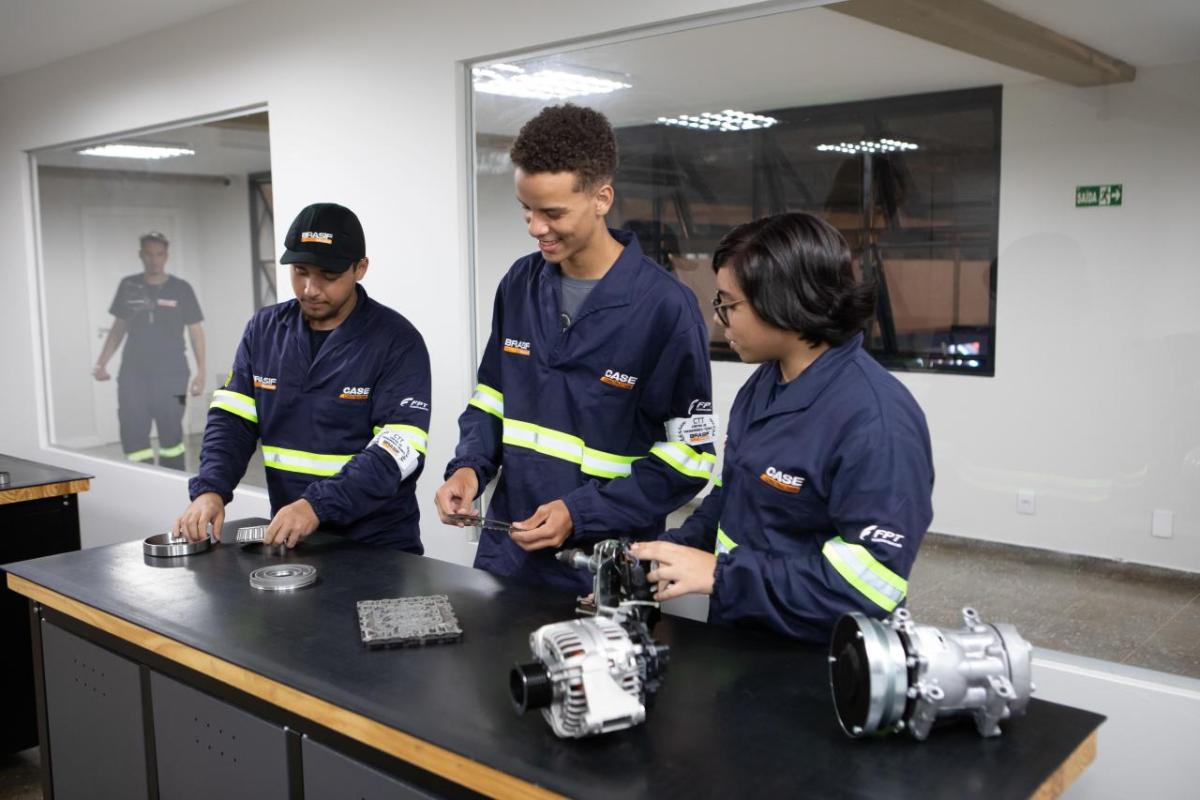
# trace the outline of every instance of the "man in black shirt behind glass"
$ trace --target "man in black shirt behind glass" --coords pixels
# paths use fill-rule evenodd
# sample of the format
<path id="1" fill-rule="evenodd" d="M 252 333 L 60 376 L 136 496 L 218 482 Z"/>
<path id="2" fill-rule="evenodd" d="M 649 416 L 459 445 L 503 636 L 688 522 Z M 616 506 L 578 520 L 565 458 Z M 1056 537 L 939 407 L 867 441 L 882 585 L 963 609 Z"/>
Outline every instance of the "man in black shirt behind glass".
<path id="1" fill-rule="evenodd" d="M 161 232 L 149 232 L 140 237 L 139 255 L 144 272 L 122 278 L 109 311 L 115 317 L 92 375 L 100 382 L 111 378 L 105 367 L 128 334 L 118 375 L 118 414 L 121 442 L 127 460 L 153 464 L 155 454 L 150 437 L 152 421 L 158 431 L 158 465 L 184 471 L 185 467 L 185 447 L 182 423 L 189 377 L 182 331 L 187 328 L 197 368 L 189 386 L 192 396 L 202 393 L 205 380 L 205 345 L 202 314 L 193 289 L 186 281 L 166 273 L 170 242 Z"/>

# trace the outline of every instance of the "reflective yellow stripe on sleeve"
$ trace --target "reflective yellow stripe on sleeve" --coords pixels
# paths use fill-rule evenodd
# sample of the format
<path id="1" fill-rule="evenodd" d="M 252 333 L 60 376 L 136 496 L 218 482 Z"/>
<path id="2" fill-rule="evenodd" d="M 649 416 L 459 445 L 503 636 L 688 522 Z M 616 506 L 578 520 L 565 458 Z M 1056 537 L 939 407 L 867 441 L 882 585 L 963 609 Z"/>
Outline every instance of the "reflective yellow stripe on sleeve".
<path id="1" fill-rule="evenodd" d="M 739 545 L 732 540 L 720 526 L 718 526 L 717 538 L 714 550 L 714 555 L 719 555 L 731 552 Z"/>
<path id="2" fill-rule="evenodd" d="M 348 455 L 334 455 L 314 453 L 265 445 L 263 446 L 264 464 L 267 468 L 326 477 L 336 475 L 354 456 Z"/>
<path id="3" fill-rule="evenodd" d="M 875 559 L 867 549 L 860 545 L 847 543 L 839 536 L 825 542 L 822 553 L 838 573 L 857 591 L 887 612 L 892 612 L 907 594 L 907 582 Z"/>
<path id="4" fill-rule="evenodd" d="M 255 401 L 253 397 L 228 390 L 221 389 L 214 392 L 210 408 L 219 408 L 251 422 L 257 424 L 258 420 Z"/>
<path id="5" fill-rule="evenodd" d="M 415 450 L 427 456 L 428 436 L 427 431 L 421 429 L 415 426 L 403 424 L 384 424 L 386 425 L 373 427 L 373 435 L 377 435 L 383 430 L 391 430 L 400 432 Z"/>
<path id="6" fill-rule="evenodd" d="M 618 455 L 588 447 L 581 438 L 562 432 L 510 418 L 503 418 L 503 443 L 511 446 L 527 448 L 543 454 L 577 464 L 583 473 L 603 478 L 627 477 L 632 474 L 632 465 L 639 457 Z"/>
<path id="7" fill-rule="evenodd" d="M 482 410 L 499 418 L 504 419 L 504 409 L 503 394 L 490 386 L 480 383 L 476 387 L 468 404 Z"/>
<path id="8" fill-rule="evenodd" d="M 701 479 L 707 481 L 712 477 L 715 468 L 716 460 L 714 455 L 696 450 L 683 442 L 657 442 L 652 447 L 650 452 L 676 470 L 687 476 Z"/>

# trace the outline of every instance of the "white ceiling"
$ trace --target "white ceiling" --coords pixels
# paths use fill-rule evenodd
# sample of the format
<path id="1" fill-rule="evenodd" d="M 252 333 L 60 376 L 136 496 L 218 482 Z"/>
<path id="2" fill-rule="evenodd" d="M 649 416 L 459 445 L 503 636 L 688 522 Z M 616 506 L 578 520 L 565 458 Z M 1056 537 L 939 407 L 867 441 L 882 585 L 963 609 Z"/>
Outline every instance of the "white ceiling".
<path id="1" fill-rule="evenodd" d="M 1033 75 L 822 8 L 814 8 L 575 51 L 525 65 L 534 68 L 547 61 L 558 66 L 619 75 L 634 88 L 607 95 L 591 95 L 578 100 L 607 114 L 615 126 L 647 124 L 659 117 L 731 109 L 758 111 L 1043 79 Z M 1200 0 L 1147 0 L 1134 4 L 1118 0 L 993 0 L 994 4 L 1070 36 L 1141 68 L 1200 59 Z M 475 111 L 477 131 L 509 135 L 548 102 L 477 94 Z"/>
<path id="2" fill-rule="evenodd" d="M 241 129 L 218 123 L 183 127 L 141 136 L 120 137 L 119 142 L 145 142 L 184 147 L 195 151 L 194 155 L 158 160 L 128 159 L 80 155 L 72 147 L 37 152 L 38 166 L 49 166 L 173 174 L 233 176 L 270 170 L 269 133 L 264 129 Z"/>
<path id="3" fill-rule="evenodd" d="M 0 77 L 32 69 L 182 23 L 247 1 L 243 0 L 0 0 Z"/>

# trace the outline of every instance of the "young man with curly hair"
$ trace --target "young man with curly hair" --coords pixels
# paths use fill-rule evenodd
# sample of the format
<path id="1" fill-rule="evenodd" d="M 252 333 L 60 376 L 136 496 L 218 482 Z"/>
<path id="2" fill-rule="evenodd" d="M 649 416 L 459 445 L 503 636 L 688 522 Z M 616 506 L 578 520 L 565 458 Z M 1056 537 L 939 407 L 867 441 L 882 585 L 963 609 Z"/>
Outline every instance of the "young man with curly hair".
<path id="1" fill-rule="evenodd" d="M 485 530 L 474 565 L 491 572 L 578 591 L 589 588 L 591 577 L 559 564 L 552 555 L 560 546 L 579 546 L 619 535 L 648 540 L 663 531 L 665 517 L 704 487 L 713 472 L 716 422 L 713 416 L 706 328 L 695 296 L 642 253 L 634 235 L 605 227 L 605 216 L 613 205 L 617 151 L 615 135 L 604 116 L 593 110 L 568 104 L 546 108 L 522 128 L 511 149 L 517 198 L 538 251 L 515 262 L 497 289 L 490 334 L 478 372 L 478 384 L 460 420 L 460 442 L 435 498 L 442 521 L 455 525 L 491 480 L 499 478 L 486 516 L 516 523 L 508 536 Z"/>

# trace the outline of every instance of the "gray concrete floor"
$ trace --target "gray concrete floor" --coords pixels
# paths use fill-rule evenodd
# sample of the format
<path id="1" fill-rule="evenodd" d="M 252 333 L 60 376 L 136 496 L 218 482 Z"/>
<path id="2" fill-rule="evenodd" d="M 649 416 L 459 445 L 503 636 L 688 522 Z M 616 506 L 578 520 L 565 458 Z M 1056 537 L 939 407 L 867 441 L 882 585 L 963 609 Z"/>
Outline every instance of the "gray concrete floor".
<path id="1" fill-rule="evenodd" d="M 918 622 L 956 628 L 961 622 L 960 609 L 972 605 L 988 622 L 1008 622 L 1036 646 L 1200 679 L 1200 575 L 934 534 L 928 534 L 910 579 L 909 607 Z M 13 756 L 0 756 L 0 800 L 34 800 L 41 797 L 36 748 Z"/>
<path id="2" fill-rule="evenodd" d="M 1200 679 L 1200 574 L 1196 574 L 940 535 L 926 536 L 910 580 L 909 607 L 917 621 L 944 626 L 956 625 L 960 619 L 959 611 L 963 605 L 972 605 L 987 621 L 1012 623 L 1023 636 L 1036 646 Z"/>

